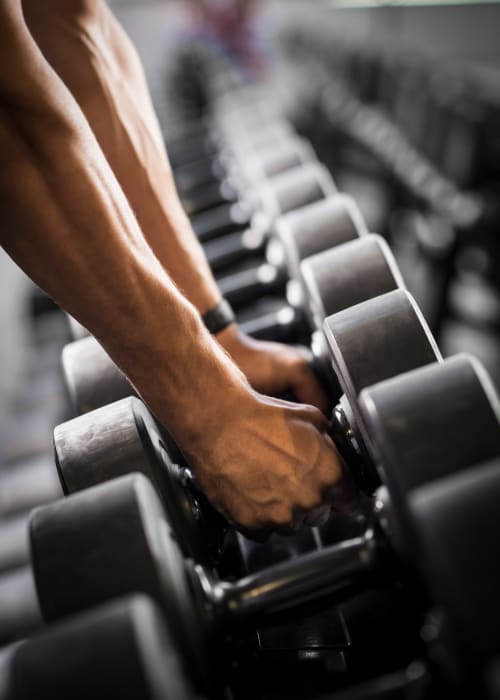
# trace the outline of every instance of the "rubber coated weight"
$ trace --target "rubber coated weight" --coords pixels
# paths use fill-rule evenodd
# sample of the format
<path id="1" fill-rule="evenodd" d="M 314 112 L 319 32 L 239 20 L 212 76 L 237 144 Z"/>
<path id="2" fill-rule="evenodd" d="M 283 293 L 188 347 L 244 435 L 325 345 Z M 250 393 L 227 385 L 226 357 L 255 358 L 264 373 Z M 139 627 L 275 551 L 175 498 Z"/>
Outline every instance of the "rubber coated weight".
<path id="1" fill-rule="evenodd" d="M 279 240 L 283 249 L 290 276 L 299 277 L 299 265 L 301 261 L 313 255 L 366 235 L 368 231 L 362 215 L 355 202 L 350 196 L 338 193 L 324 199 L 283 215 L 276 222 L 273 228 L 273 233 Z"/>
<path id="2" fill-rule="evenodd" d="M 0 471 L 0 518 L 10 517 L 21 513 L 33 507 L 50 501 L 62 495 L 61 489 L 54 470 L 53 460 L 45 455 L 18 463 L 16 462 L 3 466 Z"/>
<path id="3" fill-rule="evenodd" d="M 63 375 L 73 408 L 76 414 L 86 413 L 97 407 L 102 406 L 135 393 L 134 389 L 103 348 L 94 337 L 90 336 L 66 345 L 63 349 L 61 358 Z"/>
<path id="4" fill-rule="evenodd" d="M 375 383 L 396 375 L 441 359 L 438 348 L 417 305 L 409 293 L 400 288 L 351 307 L 327 318 L 324 323 L 324 331 L 334 371 L 344 393 L 334 412 L 334 434 L 340 450 L 344 449 L 353 468 L 356 464 L 355 478 L 361 489 L 371 492 L 379 482 L 374 467 L 366 448 L 369 443 L 369 436 L 359 409 L 358 396 L 363 389 Z M 358 462 L 351 453 L 351 446 L 363 458 Z"/>
<path id="5" fill-rule="evenodd" d="M 32 516 L 30 530 L 33 563 L 39 603 L 45 620 L 51 621 L 130 593 L 142 592 L 151 595 L 168 613 L 169 629 L 174 636 L 175 645 L 189 661 L 194 672 L 208 673 L 204 668 L 208 660 L 202 639 L 205 633 L 192 600 L 183 556 L 156 494 L 147 478 L 139 474 L 132 474 L 86 490 L 46 507 L 35 510 Z"/>
<path id="6" fill-rule="evenodd" d="M 158 599 L 176 637 L 176 643 L 204 684 L 220 683 L 221 642 L 228 630 L 235 634 L 283 615 L 300 614 L 303 606 L 331 604 L 342 600 L 379 571 L 384 576 L 397 574 L 400 550 L 406 559 L 410 550 L 404 541 L 405 529 L 397 520 L 397 509 L 393 509 L 391 518 L 387 517 L 392 505 L 377 495 L 367 529 L 361 536 L 274 566 L 231 584 L 218 580 L 211 571 L 182 557 L 175 535 L 163 513 L 153 489 L 143 476 L 133 475 L 76 494 L 59 503 L 36 510 L 31 523 L 31 541 L 41 608 L 49 620 L 130 590 L 142 590 Z"/>
<path id="7" fill-rule="evenodd" d="M 219 278 L 219 285 L 225 288 L 227 297 L 239 300 L 243 297 L 244 301 L 259 292 L 259 272 L 264 269 L 270 270 L 268 276 L 280 292 L 284 290 L 289 277 L 293 280 L 299 278 L 299 264 L 304 258 L 357 238 L 366 233 L 366 228 L 362 222 L 362 217 L 353 200 L 346 195 L 334 194 L 327 198 L 280 216 L 271 229 L 265 254 L 267 261 L 264 267 L 260 265 L 250 270 Z M 207 246 L 205 251 L 213 269 L 218 269 L 245 256 L 254 255 L 256 251 L 262 250 L 267 237 L 263 231 L 249 229 L 243 233 L 233 234 L 229 239 L 217 239 Z M 254 280 L 253 285 L 256 289 L 247 290 L 252 284 L 250 280 Z M 262 282 L 261 294 L 265 287 L 265 282 Z"/>
<path id="8" fill-rule="evenodd" d="M 359 406 L 373 458 L 383 483 L 387 484 L 393 494 L 404 494 L 420 485 L 500 455 L 500 412 L 499 401 L 490 379 L 483 367 L 476 359 L 466 355 L 459 355 L 403 374 L 370 387 L 361 393 Z M 396 503 L 401 503 L 403 498 L 396 498 Z M 402 512 L 399 518 L 404 519 L 406 513 Z"/>
<path id="9" fill-rule="evenodd" d="M 163 432 L 143 403 L 137 398 L 129 397 L 78 417 L 57 426 L 54 431 L 54 446 L 56 462 L 65 493 L 70 494 L 134 471 L 146 475 L 151 481 L 161 498 L 184 555 L 210 565 L 216 561 L 222 547 L 226 524 L 222 518 L 208 503 L 203 495 L 196 487 L 189 471 L 180 461 L 174 463 L 169 455 L 170 450 L 165 444 Z"/>
<path id="10" fill-rule="evenodd" d="M 325 318 L 357 304 L 399 288 L 404 289 L 405 285 L 397 264 L 387 243 L 377 234 L 368 234 L 357 240 L 353 240 L 330 250 L 326 250 L 303 261 L 300 266 L 300 280 L 304 290 L 304 307 L 309 316 L 311 328 L 321 328 Z"/>
<path id="11" fill-rule="evenodd" d="M 33 573 L 30 566 L 22 566 L 0 575 L 0 645 L 5 644 L 32 634 L 42 627 L 44 622 L 39 606 Z M 25 536 L 28 539 L 28 528 L 26 523 Z"/>
<path id="12" fill-rule="evenodd" d="M 270 227 L 277 217 L 284 213 L 303 206 L 328 196 L 336 190 L 330 175 L 325 167 L 317 163 L 310 163 L 280 174 L 268 179 L 265 183 L 251 189 L 245 201 L 237 205 L 248 211 L 253 213 L 250 226 L 256 230 L 262 230 L 263 235 L 268 233 Z M 205 224 L 202 231 L 193 218 L 193 226 L 201 242 L 206 242 L 223 234 L 231 231 L 230 221 L 221 227 L 222 221 L 215 226 Z M 215 216 L 217 209 L 206 212 L 205 217 Z M 228 210 L 232 221 L 232 210 Z"/>
<path id="13" fill-rule="evenodd" d="M 34 638 L 3 652 L 4 658 L 0 671 L 2 686 L 11 700 L 38 700 L 42 698 L 71 698 L 75 700 L 105 700 L 116 697 L 126 700 L 141 698 L 145 700 L 186 700 L 193 698 L 193 691 L 170 639 L 168 630 L 162 622 L 160 610 L 154 602 L 144 596 L 136 596 L 114 602 L 57 624 Z"/>
<path id="14" fill-rule="evenodd" d="M 311 146 L 307 140 L 297 137 L 278 142 L 273 148 L 257 149 L 246 157 L 240 165 L 243 177 L 250 183 L 256 183 L 316 160 L 316 156 Z"/>
<path id="15" fill-rule="evenodd" d="M 498 505 L 500 497 L 500 461 L 496 459 L 471 468 L 415 490 L 410 497 L 409 508 L 417 530 L 422 575 L 426 578 L 438 611 L 437 621 L 438 635 L 433 645 L 447 651 L 447 670 L 455 684 L 463 688 L 464 681 L 472 684 L 471 692 L 475 696 L 480 675 L 500 651 L 500 610 L 498 594 L 500 583 L 500 559 L 498 555 L 498 539 L 500 532 Z"/>
<path id="16" fill-rule="evenodd" d="M 282 173 L 271 178 L 264 184 L 257 188 L 256 200 L 272 223 L 280 215 L 327 197 L 335 192 L 335 186 L 327 169 L 318 163 L 309 163 L 292 170 Z"/>
<path id="17" fill-rule="evenodd" d="M 26 564 L 29 559 L 29 546 L 27 533 L 28 523 L 28 514 L 22 513 L 7 518 L 0 523 L 0 573 Z"/>
<path id="18" fill-rule="evenodd" d="M 63 348 L 61 360 L 63 376 L 74 414 L 80 415 L 123 398 L 136 395 L 135 390 L 128 380 L 111 359 L 104 349 L 94 337 L 90 336 L 69 343 Z M 255 332 L 255 324 L 243 321 L 239 324 L 242 331 L 251 335 Z M 173 450 L 173 445 L 169 441 L 168 446 L 169 450 Z"/>

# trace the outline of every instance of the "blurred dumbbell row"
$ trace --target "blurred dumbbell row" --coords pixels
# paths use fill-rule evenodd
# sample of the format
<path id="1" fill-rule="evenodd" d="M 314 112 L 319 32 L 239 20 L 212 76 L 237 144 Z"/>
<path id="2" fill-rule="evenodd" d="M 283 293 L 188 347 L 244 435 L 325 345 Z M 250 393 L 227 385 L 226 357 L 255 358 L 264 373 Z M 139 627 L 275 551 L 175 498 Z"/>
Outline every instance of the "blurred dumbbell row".
<path id="1" fill-rule="evenodd" d="M 304 82 L 311 63 L 315 66 L 316 87 L 306 84 L 308 104 L 300 114 L 301 130 L 310 137 L 339 184 L 356 197 L 363 212 L 380 233 L 389 239 L 411 289 L 421 305 L 446 355 L 465 349 L 479 356 L 492 374 L 498 387 L 500 362 L 498 264 L 498 133 L 499 95 L 495 87 L 477 74 L 440 57 L 430 57 L 423 52 L 397 50 L 372 40 L 362 45 L 336 33 L 334 26 L 312 24 L 288 29 L 283 43 L 287 61 L 297 64 L 297 86 Z"/>
<path id="2" fill-rule="evenodd" d="M 274 535 L 265 543 L 254 543 L 230 527 L 203 496 L 185 458 L 93 337 L 71 319 L 64 319 L 74 339 L 53 357 L 61 365 L 71 418 L 55 426 L 53 465 L 5 464 L 0 478 L 11 488 L 0 531 L 6 542 L 0 581 L 0 638 L 4 646 L 1 671 L 6 697 L 235 697 L 429 698 L 444 694 L 497 698 L 500 611 L 498 607 L 497 503 L 500 492 L 500 438 L 498 397 L 483 366 L 467 354 L 444 360 L 385 240 L 370 231 L 354 199 L 338 191 L 332 179 L 264 90 L 253 87 L 220 95 L 210 120 L 169 146 L 179 192 L 225 294 L 233 304 L 245 329 L 257 336 L 308 345 L 315 370 L 327 389 L 332 408 L 332 436 L 360 493 L 354 513 L 334 514 L 322 528 L 304 528 L 289 537 Z M 6 519 L 16 514 L 17 546 Z"/>

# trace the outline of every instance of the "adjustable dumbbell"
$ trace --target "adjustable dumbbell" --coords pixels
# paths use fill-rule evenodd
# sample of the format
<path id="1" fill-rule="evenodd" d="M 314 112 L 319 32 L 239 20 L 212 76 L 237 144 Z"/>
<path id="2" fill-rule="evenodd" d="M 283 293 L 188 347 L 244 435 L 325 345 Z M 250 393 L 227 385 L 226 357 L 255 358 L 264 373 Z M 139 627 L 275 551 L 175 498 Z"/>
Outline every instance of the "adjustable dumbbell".
<path id="1" fill-rule="evenodd" d="M 140 470 L 149 477 L 161 496 L 185 554 L 201 561 L 216 561 L 224 536 L 224 523 L 196 491 L 189 472 L 182 460 L 180 467 L 171 460 L 160 429 L 143 404 L 132 398 L 128 398 L 57 426 L 54 432 L 56 460 L 65 492 L 70 493 L 133 470 Z M 368 494 L 379 484 L 372 462 L 353 449 L 358 433 L 355 408 L 360 390 L 374 382 L 433 361 L 440 356 L 433 340 L 410 295 L 402 290 L 396 290 L 352 307 L 328 318 L 328 334 L 335 344 L 332 356 L 339 379 L 346 393 L 334 411 L 334 437 L 357 482 Z M 122 443 L 121 451 L 116 449 L 117 440 Z M 352 312 L 352 322 L 347 321 Z M 84 449 L 88 443 L 92 449 Z"/>
<path id="2" fill-rule="evenodd" d="M 367 530 L 359 537 L 270 568 L 231 584 L 217 579 L 211 571 L 182 555 L 176 537 L 148 480 L 134 474 L 75 494 L 64 501 L 37 509 L 31 520 L 31 542 L 40 604 L 46 619 L 54 619 L 129 590 L 146 590 L 160 601 L 178 639 L 176 643 L 204 679 L 217 673 L 217 663 L 213 656 L 222 653 L 220 642 L 226 635 L 235 636 L 239 631 L 292 614 L 299 614 L 304 606 L 338 602 L 364 582 L 380 577 L 404 576 L 408 564 L 418 567 L 419 559 L 415 560 L 415 543 L 421 525 L 407 505 L 415 488 L 500 454 L 500 437 L 497 398 L 478 364 L 465 356 L 459 356 L 412 371 L 366 390 L 359 403 L 368 426 L 374 405 L 391 407 L 403 397 L 407 412 L 398 414 L 400 423 L 407 423 L 411 431 L 424 420 L 431 431 L 421 443 L 420 457 L 425 457 L 426 471 L 417 469 L 411 448 L 399 455 L 400 463 L 379 461 L 380 449 L 391 456 L 398 447 L 390 442 L 389 432 L 383 432 L 375 450 L 369 441 L 366 446 L 383 482 L 367 515 Z M 480 439 L 472 439 L 466 453 L 458 449 L 447 452 L 451 437 L 464 428 L 463 418 L 480 422 L 484 430 Z M 429 402 L 421 401 L 428 389 Z M 440 401 L 431 401 L 437 392 Z"/>
<path id="3" fill-rule="evenodd" d="M 4 700 L 38 700 L 42 698 L 71 698 L 75 700 L 103 700 L 117 696 L 125 700 L 172 698 L 187 700 L 194 698 L 194 692 L 170 639 L 168 628 L 163 624 L 158 606 L 149 597 L 137 595 L 112 602 L 59 623 L 27 641 L 0 650 L 0 697 Z"/>

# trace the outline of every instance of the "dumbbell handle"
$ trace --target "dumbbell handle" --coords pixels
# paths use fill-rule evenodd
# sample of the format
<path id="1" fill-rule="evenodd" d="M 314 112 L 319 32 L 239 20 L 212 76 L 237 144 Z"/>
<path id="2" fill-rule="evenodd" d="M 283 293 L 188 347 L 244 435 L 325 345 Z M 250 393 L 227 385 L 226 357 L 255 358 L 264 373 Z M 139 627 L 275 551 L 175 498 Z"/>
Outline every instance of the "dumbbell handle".
<path id="1" fill-rule="evenodd" d="M 269 340 L 283 342 L 289 342 L 297 335 L 305 325 L 305 321 L 304 316 L 300 309 L 289 306 L 284 306 L 277 310 L 247 321 L 240 323 L 241 330 L 248 335 L 258 339 Z"/>
<path id="2" fill-rule="evenodd" d="M 210 582 L 208 586 L 203 586 L 203 579 L 207 580 L 207 572 L 199 565 L 194 567 L 205 591 L 209 590 L 214 608 L 221 617 L 243 625 L 247 622 L 253 625 L 259 624 L 259 620 L 267 620 L 289 610 L 320 602 L 331 596 L 336 602 L 358 586 L 361 580 L 374 571 L 379 558 L 379 544 L 373 529 L 368 528 L 364 535 L 268 568 L 244 578 L 235 583 L 217 582 Z"/>
<path id="3" fill-rule="evenodd" d="M 286 284 L 287 276 L 279 269 L 269 264 L 263 264 L 254 268 L 220 278 L 218 282 L 221 293 L 234 308 L 239 308 L 261 296 L 267 293 L 273 293 L 283 289 Z"/>
<path id="4" fill-rule="evenodd" d="M 204 249 L 208 261 L 213 271 L 216 272 L 249 256 L 260 253 L 264 248 L 266 237 L 259 232 L 249 228 L 242 232 L 233 233 L 206 243 Z"/>
<path id="5" fill-rule="evenodd" d="M 224 204 L 220 206 L 193 217 L 192 222 L 193 229 L 202 243 L 211 240 L 227 233 L 232 233 L 248 226 L 250 219 L 249 215 L 240 204 Z"/>

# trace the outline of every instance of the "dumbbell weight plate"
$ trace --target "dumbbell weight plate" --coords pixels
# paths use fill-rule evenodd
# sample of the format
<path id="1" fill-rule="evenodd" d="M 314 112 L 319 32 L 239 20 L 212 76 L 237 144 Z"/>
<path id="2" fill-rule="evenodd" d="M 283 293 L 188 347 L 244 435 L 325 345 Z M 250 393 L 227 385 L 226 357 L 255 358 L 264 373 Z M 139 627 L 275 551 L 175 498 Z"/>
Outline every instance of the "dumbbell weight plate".
<path id="1" fill-rule="evenodd" d="M 257 149 L 244 159 L 239 166 L 245 179 L 251 183 L 256 183 L 300 166 L 306 163 L 316 161 L 316 156 L 311 146 L 307 140 L 297 137 L 278 142 L 273 148 Z"/>
<path id="2" fill-rule="evenodd" d="M 70 398 L 71 403 L 77 413 L 86 413 L 97 406 L 101 406 L 131 395 L 131 385 L 95 338 L 90 336 L 66 345 L 63 349 L 61 361 L 65 382 Z M 95 376 L 99 376 L 99 382 L 95 381 Z"/>
<path id="3" fill-rule="evenodd" d="M 144 404 L 138 398 L 128 397 L 58 425 L 54 431 L 54 447 L 56 462 L 65 493 L 70 494 L 132 472 L 140 472 L 148 477 L 160 495 L 184 555 L 211 566 L 217 559 L 222 547 L 226 523 L 206 501 L 205 497 L 197 489 L 180 453 L 176 453 L 176 463 L 171 459 L 172 443 L 168 446 L 165 442 L 164 434 Z"/>
<path id="4" fill-rule="evenodd" d="M 279 216 L 293 210 L 322 199 L 334 193 L 336 188 L 328 171 L 325 167 L 317 163 L 309 163 L 292 170 L 282 173 L 271 178 L 265 183 L 257 187 L 252 197 L 257 208 L 261 207 L 271 224 Z"/>
<path id="5" fill-rule="evenodd" d="M 211 672 L 207 665 L 205 631 L 190 594 L 191 587 L 186 578 L 185 560 L 177 544 L 177 539 L 165 517 L 157 495 L 148 479 L 138 473 L 87 489 L 48 507 L 34 511 L 31 521 L 30 532 L 34 568 L 39 604 L 45 620 L 51 621 L 129 593 L 146 592 L 169 611 L 169 628 L 174 636 L 174 648 L 179 649 L 187 660 L 186 667 L 194 670 L 203 669 L 203 674 L 209 677 Z"/>
<path id="6" fill-rule="evenodd" d="M 299 278 L 299 263 L 313 255 L 366 235 L 368 231 L 362 215 L 353 199 L 347 195 L 339 193 L 281 216 L 274 225 L 273 231 L 283 248 L 287 264 L 291 277 Z"/>
<path id="7" fill-rule="evenodd" d="M 256 624 L 259 614 L 267 619 L 270 613 L 283 613 L 292 603 L 296 612 L 301 602 L 310 605 L 313 596 L 338 595 L 343 582 L 359 581 L 386 560 L 386 539 L 381 540 L 383 547 L 379 550 L 377 530 L 369 527 L 364 535 L 336 547 L 306 555 L 296 562 L 287 562 L 233 584 L 216 581 L 209 571 L 189 561 L 184 561 L 152 489 L 139 475 L 121 479 L 73 496 L 70 502 L 48 506 L 38 510 L 31 524 L 31 537 L 42 609 L 47 607 L 53 617 L 112 595 L 127 592 L 132 587 L 147 591 L 162 601 L 178 635 L 178 642 L 195 665 L 201 661 L 204 677 L 208 667 L 213 673 L 216 668 L 206 656 L 217 651 L 216 636 L 220 624 Z M 100 574 L 100 580 L 88 570 L 91 564 Z M 471 412 L 477 411 L 476 399 L 468 406 Z M 407 554 L 407 543 L 402 539 L 401 552 Z M 448 435 L 436 436 L 446 444 Z M 66 577 L 59 575 L 66 566 L 68 570 Z M 441 371 L 445 363 L 432 365 Z M 453 397 L 456 401 L 462 398 L 455 392 Z M 469 452 L 468 458 L 475 458 L 476 453 Z M 406 421 L 408 416 L 400 416 L 399 420 Z M 400 499 L 396 491 L 395 504 Z M 382 524 L 386 521 L 382 510 Z M 100 536 L 96 548 L 97 532 Z"/>
<path id="8" fill-rule="evenodd" d="M 409 293 L 400 288 L 351 307 L 327 318 L 323 326 L 325 335 L 330 351 L 333 368 L 343 391 L 341 407 L 355 435 L 357 446 L 363 458 L 361 462 L 367 472 L 355 475 L 359 485 L 376 484 L 378 480 L 373 464 L 372 457 L 367 450 L 370 437 L 359 409 L 359 395 L 363 389 L 375 383 L 396 375 L 441 359 L 437 346 L 415 302 Z"/>
<path id="9" fill-rule="evenodd" d="M 394 506 L 403 502 L 401 496 L 420 485 L 500 455 L 500 408 L 498 398 L 486 372 L 477 360 L 468 355 L 459 355 L 391 378 L 362 391 L 359 402 L 359 410 L 362 415 L 371 454 L 383 481 L 397 497 Z M 407 517 L 404 509 L 398 514 L 401 521 Z"/>
<path id="10" fill-rule="evenodd" d="M 444 617 L 439 643 L 447 648 L 448 656 L 452 661 L 445 670 L 451 673 L 453 682 L 462 688 L 467 680 L 477 689 L 479 675 L 500 650 L 500 613 L 498 591 L 500 583 L 500 560 L 498 556 L 500 480 L 500 461 L 496 459 L 473 467 L 412 491 L 409 503 L 412 519 L 417 527 L 421 571 L 428 581 L 434 599 Z"/>
<path id="11" fill-rule="evenodd" d="M 405 285 L 397 264 L 386 242 L 377 234 L 367 234 L 359 239 L 342 244 L 336 248 L 310 257 L 303 261 L 300 266 L 300 279 L 304 289 L 304 304 L 313 329 L 321 328 L 325 318 L 364 301 L 399 288 L 404 289 Z"/>
<path id="12" fill-rule="evenodd" d="M 70 698 L 74 700 L 103 699 L 117 697 L 126 700 L 140 698 L 144 700 L 186 700 L 193 697 L 193 692 L 170 640 L 168 630 L 163 624 L 160 610 L 155 602 L 143 596 L 134 596 L 105 605 L 57 624 L 30 640 L 10 649 L 10 657 L 6 663 L 8 697 L 25 700 L 37 700 L 41 698 Z"/>

